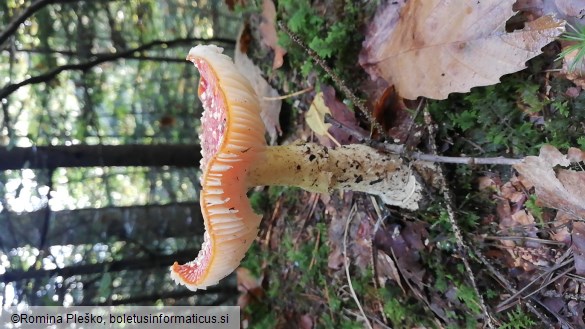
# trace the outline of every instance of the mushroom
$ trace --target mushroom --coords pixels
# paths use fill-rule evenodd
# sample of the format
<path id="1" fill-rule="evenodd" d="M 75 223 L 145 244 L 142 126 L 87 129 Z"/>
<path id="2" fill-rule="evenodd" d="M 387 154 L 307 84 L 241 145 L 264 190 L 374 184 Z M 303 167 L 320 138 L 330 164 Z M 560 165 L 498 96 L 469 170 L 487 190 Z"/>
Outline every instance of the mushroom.
<path id="1" fill-rule="evenodd" d="M 200 137 L 202 158 L 201 163 L 202 170 L 200 203 L 206 231 L 201 250 L 195 260 L 183 265 L 175 262 L 171 268 L 171 275 L 177 283 L 183 284 L 192 290 L 202 289 L 215 284 L 238 267 L 242 259 L 256 237 L 261 217 L 253 212 L 246 193 L 251 187 L 266 185 L 297 186 L 309 191 L 324 193 L 337 189 L 359 191 L 377 195 L 386 203 L 412 210 L 417 209 L 422 198 L 422 185 L 398 156 L 385 155 L 365 145 L 346 145 L 332 149 L 314 143 L 300 142 L 282 146 L 266 146 L 264 126 L 260 116 L 259 100 L 248 80 L 240 74 L 230 58 L 222 53 L 224 49 L 211 45 L 199 45 L 190 50 L 187 59 L 193 62 L 200 72 L 198 94 L 204 109 L 201 121 Z"/>

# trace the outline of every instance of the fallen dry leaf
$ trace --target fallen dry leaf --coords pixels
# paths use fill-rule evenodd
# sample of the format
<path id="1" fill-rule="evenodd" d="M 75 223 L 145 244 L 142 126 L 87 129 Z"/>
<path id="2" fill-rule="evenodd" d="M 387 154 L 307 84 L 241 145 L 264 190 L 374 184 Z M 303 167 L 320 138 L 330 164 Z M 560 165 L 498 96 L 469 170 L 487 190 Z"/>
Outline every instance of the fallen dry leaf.
<path id="1" fill-rule="evenodd" d="M 340 144 L 328 131 L 332 124 L 325 123 L 325 117 L 327 114 L 331 115 L 331 111 L 325 104 L 323 96 L 323 92 L 319 92 L 314 98 L 309 110 L 305 113 L 305 119 L 308 125 L 312 131 L 316 134 L 320 136 L 326 136 L 330 138 L 338 147 Z"/>
<path id="2" fill-rule="evenodd" d="M 539 203 L 547 207 L 559 210 L 564 216 L 566 221 L 576 221 L 585 219 L 585 171 L 576 171 L 568 169 L 554 169 L 558 166 L 567 167 L 571 164 L 568 156 L 564 155 L 552 146 L 546 145 L 541 148 L 539 157 L 532 156 L 526 157 L 522 163 L 513 166 L 522 176 L 533 184 Z M 574 222 L 571 234 L 572 248 L 574 255 L 577 274 L 581 275 L 585 274 L 585 226 L 580 222 Z M 563 239 L 563 232 L 559 231 L 557 239 Z M 573 150 L 573 154 L 579 153 Z"/>
<path id="3" fill-rule="evenodd" d="M 347 127 L 359 133 L 363 136 L 368 136 L 368 132 L 359 126 L 355 116 L 355 113 L 348 108 L 345 104 L 337 99 L 335 89 L 330 86 L 322 85 L 321 89 L 323 93 L 323 99 L 325 104 L 330 110 L 333 118 Z M 328 130 L 333 137 L 342 145 L 356 143 L 357 141 L 354 137 L 345 131 L 335 126 L 331 126 Z"/>
<path id="4" fill-rule="evenodd" d="M 382 78 L 394 85 L 401 96 L 408 99 L 414 99 L 420 96 L 437 99 L 445 99 L 452 92 L 468 92 L 472 87 L 496 84 L 502 75 L 524 69 L 527 60 L 541 53 L 541 48 L 552 41 L 564 31 L 564 22 L 549 16 L 544 16 L 534 21 L 526 23 L 525 29 L 509 33 L 505 32 L 505 23 L 514 13 L 512 6 L 515 0 L 495 1 L 470 1 L 464 2 L 440 0 L 428 0 L 426 1 L 409 1 L 403 6 L 390 3 L 385 9 L 378 12 L 370 27 L 359 59 L 360 63 L 373 79 Z"/>
<path id="5" fill-rule="evenodd" d="M 567 157 L 571 162 L 585 162 L 585 151 L 579 149 L 574 147 L 572 147 L 568 150 Z"/>
<path id="6" fill-rule="evenodd" d="M 301 316 L 299 320 L 299 329 L 312 329 L 314 326 L 315 321 L 314 320 L 312 316 L 308 314 L 305 314 Z"/>
<path id="7" fill-rule="evenodd" d="M 521 11 L 527 14 L 528 19 L 531 20 L 546 15 L 553 15 L 558 18 L 567 21 L 568 25 L 576 27 L 585 25 L 585 1 L 581 0 L 518 0 L 512 8 L 516 11 Z M 572 81 L 578 86 L 585 87 L 585 64 L 582 60 L 580 63 L 574 63 L 575 56 L 577 52 L 576 51 L 563 58 L 563 64 L 561 73 L 565 74 L 568 79 Z M 572 44 L 566 41 L 562 41 L 561 45 L 564 50 Z M 578 93 L 572 96 L 568 95 L 570 97 L 577 97 Z M 573 32 L 571 28 L 568 28 L 568 32 Z"/>
<path id="8" fill-rule="evenodd" d="M 578 59 L 577 55 L 580 49 L 576 49 L 571 52 L 565 55 L 562 60 L 563 64 L 561 70 L 561 74 L 563 74 L 577 86 L 581 88 L 585 88 L 585 59 L 583 58 Z M 563 50 L 574 45 L 571 43 L 563 42 Z"/>
<path id="9" fill-rule="evenodd" d="M 359 268 L 364 269 L 371 265 L 372 259 L 372 233 L 373 229 L 372 224 L 368 219 L 368 216 L 362 216 L 364 217 L 356 216 L 360 220 L 355 233 L 352 238 L 352 241 L 349 246 L 350 250 L 350 254 L 353 259 L 352 263 Z"/>
<path id="10" fill-rule="evenodd" d="M 570 87 L 565 91 L 565 95 L 570 98 L 577 98 L 580 94 L 582 90 L 582 88 L 580 87 Z"/>
<path id="11" fill-rule="evenodd" d="M 531 156 L 526 157 L 522 163 L 514 165 L 515 169 L 535 186 L 536 194 L 540 203 L 547 207 L 561 210 L 573 215 L 575 219 L 580 218 L 585 218 L 585 193 L 583 190 L 585 186 L 585 172 L 581 172 L 565 169 L 561 169 L 555 172 L 554 167 L 559 166 L 566 167 L 570 165 L 570 159 L 552 146 L 546 145 L 541 148 L 539 157 Z"/>
<path id="12" fill-rule="evenodd" d="M 234 54 L 234 62 L 239 71 L 249 80 L 260 100 L 261 112 L 261 117 L 265 125 L 268 134 L 270 138 L 270 144 L 274 144 L 278 136 L 282 135 L 279 119 L 282 103 L 280 99 L 266 99 L 280 96 L 278 91 L 270 86 L 270 85 L 263 76 L 261 71 L 241 49 L 240 44 L 245 41 L 243 37 L 246 29 L 242 29 L 238 38 L 238 44 L 235 49 Z"/>
<path id="13" fill-rule="evenodd" d="M 274 69 L 280 68 L 284 61 L 283 57 L 288 52 L 278 44 L 278 39 L 277 32 L 275 27 L 276 15 L 276 9 L 273 0 L 263 0 L 262 6 L 263 10 L 262 13 L 261 22 L 259 28 L 263 43 L 274 51 L 273 68 Z"/>
<path id="14" fill-rule="evenodd" d="M 572 241 L 571 248 L 573 252 L 574 256 L 576 273 L 579 275 L 585 274 L 585 223 L 581 222 L 577 222 L 573 224 L 573 230 L 571 235 Z"/>
<path id="15" fill-rule="evenodd" d="M 383 252 L 377 252 L 377 267 L 378 281 L 381 287 L 385 287 L 385 285 L 388 280 L 392 280 L 396 282 L 404 293 L 406 294 L 406 292 L 402 285 L 400 277 L 399 272 L 392 258 Z"/>
<path id="16" fill-rule="evenodd" d="M 478 181 L 478 189 L 479 191 L 483 191 L 488 190 L 486 191 L 494 192 L 498 190 L 500 188 L 501 184 L 501 180 L 497 177 L 493 175 L 486 175 L 478 178 L 477 183 Z"/>
<path id="17" fill-rule="evenodd" d="M 341 270 L 344 264 L 344 257 L 341 248 L 336 248 L 329 254 L 328 259 L 328 268 L 329 268 L 336 271 Z"/>
<path id="18" fill-rule="evenodd" d="M 409 286 L 414 289 L 415 294 L 422 297 L 422 289 L 424 289 L 424 277 L 426 272 L 425 268 L 421 265 L 421 257 L 419 252 L 424 246 L 423 240 L 427 238 L 428 233 L 424 225 L 420 223 L 406 222 L 403 225 L 393 224 L 383 229 L 377 231 L 374 239 L 374 243 L 379 250 L 391 255 L 396 259 L 395 265 L 404 278 L 414 284 Z"/>
<path id="19" fill-rule="evenodd" d="M 513 203 L 517 203 L 526 198 L 523 191 L 517 189 L 512 182 L 506 182 L 500 189 L 500 196 L 508 200 Z"/>
<path id="20" fill-rule="evenodd" d="M 354 196 L 353 192 L 344 192 L 340 197 L 334 196 L 327 197 L 328 201 L 322 199 L 325 206 L 326 213 L 331 219 L 328 231 L 328 236 L 330 247 L 330 254 L 328 258 L 328 267 L 336 272 L 343 269 L 344 262 L 343 249 L 343 241 L 346 221 L 350 213 L 351 207 L 347 207 L 348 204 L 351 204 Z"/>
<path id="21" fill-rule="evenodd" d="M 585 15 L 585 2 L 582 0 L 555 0 L 554 2 L 559 12 L 564 15 L 569 16 L 583 18 Z"/>
<path id="22" fill-rule="evenodd" d="M 537 17 L 543 16 L 545 11 L 544 12 L 545 0 L 517 0 L 513 5 L 513 11 L 520 11 L 528 13 Z M 552 5 L 552 1 L 548 1 L 546 2 Z"/>
<path id="23" fill-rule="evenodd" d="M 421 125 L 416 124 L 412 116 L 415 111 L 410 108 L 406 103 L 416 103 L 404 99 L 397 93 L 394 86 L 389 86 L 384 88 L 378 99 L 373 102 L 373 116 L 382 126 L 387 135 L 393 139 L 395 143 L 406 144 L 411 148 L 418 145 L 422 136 L 421 132 L 423 129 Z M 413 108 L 417 106 L 416 104 Z"/>
<path id="24" fill-rule="evenodd" d="M 521 11 L 526 12 L 536 17 L 540 17 L 546 15 L 555 15 L 555 16 L 566 20 L 572 18 L 581 19 L 585 14 L 585 2 L 582 0 L 517 0 L 513 7 L 514 11 Z"/>
<path id="25" fill-rule="evenodd" d="M 242 267 L 236 269 L 237 284 L 237 288 L 241 294 L 238 299 L 238 305 L 243 309 L 248 305 L 254 300 L 259 300 L 264 296 L 264 291 L 261 285 L 261 279 L 255 278 L 249 270 Z"/>
<path id="26" fill-rule="evenodd" d="M 568 245 L 571 241 L 571 233 L 569 230 L 570 225 L 573 220 L 572 216 L 562 211 L 558 211 L 554 220 L 556 228 L 552 229 L 551 236 L 550 234 L 552 240 L 562 242 Z"/>

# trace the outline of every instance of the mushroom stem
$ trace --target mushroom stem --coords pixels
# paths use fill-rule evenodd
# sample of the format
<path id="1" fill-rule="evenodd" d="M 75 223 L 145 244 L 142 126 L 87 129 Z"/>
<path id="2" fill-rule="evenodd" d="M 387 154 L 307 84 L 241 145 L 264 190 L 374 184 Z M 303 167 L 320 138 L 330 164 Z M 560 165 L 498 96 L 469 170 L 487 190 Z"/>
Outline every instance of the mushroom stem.
<path id="1" fill-rule="evenodd" d="M 310 191 L 321 193 L 327 193 L 336 189 L 364 192 L 380 196 L 385 203 L 408 209 L 415 210 L 419 208 L 419 203 L 422 198 L 422 185 L 410 169 L 398 156 L 382 154 L 370 147 L 361 144 L 347 145 L 332 149 L 313 143 L 297 142 L 291 145 L 266 147 L 263 160 L 255 163 L 250 169 L 248 183 L 249 187 L 266 185 L 295 186 Z"/>

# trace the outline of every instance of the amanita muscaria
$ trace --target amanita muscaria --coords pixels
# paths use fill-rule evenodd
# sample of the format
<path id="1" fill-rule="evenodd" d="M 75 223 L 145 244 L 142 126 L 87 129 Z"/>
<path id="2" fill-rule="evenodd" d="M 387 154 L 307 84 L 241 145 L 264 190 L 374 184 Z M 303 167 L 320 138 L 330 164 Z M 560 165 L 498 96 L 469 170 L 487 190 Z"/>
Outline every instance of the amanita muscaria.
<path id="1" fill-rule="evenodd" d="M 261 216 L 254 213 L 247 197 L 247 191 L 253 186 L 272 185 L 297 186 L 309 191 L 325 193 L 335 189 L 359 191 L 377 195 L 386 203 L 413 210 L 417 208 L 422 196 L 422 186 L 409 169 L 398 157 L 381 154 L 376 150 L 364 145 L 347 145 L 333 149 L 313 143 L 300 142 L 282 146 L 267 146 L 265 139 L 265 129 L 260 116 L 259 101 L 249 81 L 240 74 L 230 58 L 222 53 L 223 49 L 212 45 L 199 45 L 190 50 L 187 59 L 193 62 L 200 72 L 198 93 L 204 108 L 202 117 L 200 138 L 202 153 L 201 167 L 202 171 L 200 203 L 206 230 L 202 247 L 196 259 L 184 265 L 172 264 L 171 275 L 176 282 L 186 285 L 190 290 L 202 289 L 215 284 L 239 266 L 241 260 L 256 237 Z"/>

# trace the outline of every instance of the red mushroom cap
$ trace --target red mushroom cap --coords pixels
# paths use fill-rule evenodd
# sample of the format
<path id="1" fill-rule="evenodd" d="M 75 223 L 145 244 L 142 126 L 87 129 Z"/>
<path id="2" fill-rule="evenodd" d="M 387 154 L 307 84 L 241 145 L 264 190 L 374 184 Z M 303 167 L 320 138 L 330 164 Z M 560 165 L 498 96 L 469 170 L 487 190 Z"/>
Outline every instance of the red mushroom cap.
<path id="1" fill-rule="evenodd" d="M 264 125 L 260 117 L 260 106 L 256 95 L 249 81 L 241 75 L 229 57 L 222 54 L 223 49 L 212 45 L 199 45 L 190 50 L 187 59 L 193 62 L 200 72 L 200 79 L 198 93 L 205 109 L 202 116 L 200 137 L 202 153 L 201 167 L 203 171 L 200 198 L 201 210 L 204 218 L 206 231 L 202 248 L 194 261 L 180 266 L 176 261 L 171 268 L 171 275 L 176 282 L 186 285 L 190 290 L 203 289 L 216 283 L 237 268 L 256 236 L 261 217 L 254 213 L 246 194 L 248 188 L 247 183 L 248 168 L 254 161 L 261 161 L 266 147 Z"/>

